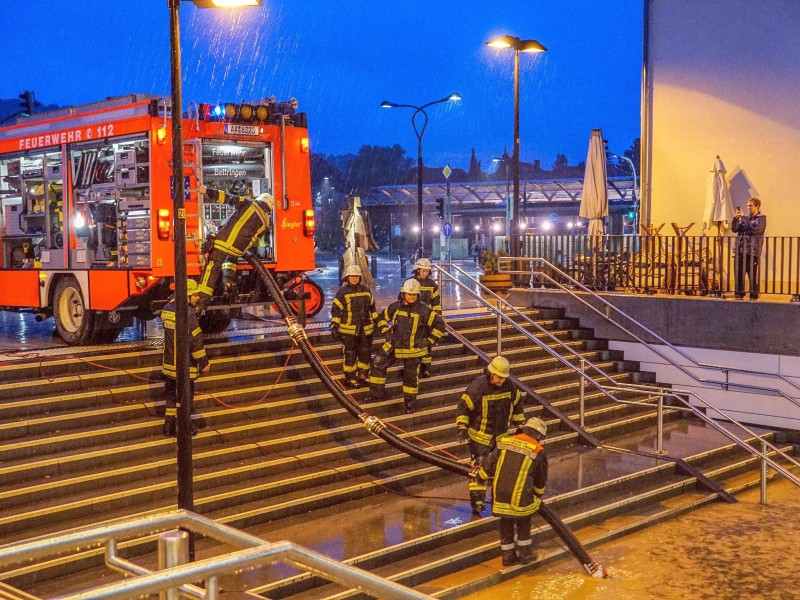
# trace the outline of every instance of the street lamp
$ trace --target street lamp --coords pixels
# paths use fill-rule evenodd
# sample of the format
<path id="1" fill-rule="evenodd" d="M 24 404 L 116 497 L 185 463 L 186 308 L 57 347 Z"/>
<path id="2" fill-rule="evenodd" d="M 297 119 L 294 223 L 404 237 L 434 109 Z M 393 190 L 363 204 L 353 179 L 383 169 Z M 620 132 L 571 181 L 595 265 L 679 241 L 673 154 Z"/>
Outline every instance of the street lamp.
<path id="1" fill-rule="evenodd" d="M 519 256 L 520 244 L 519 218 L 520 180 L 519 117 L 519 52 L 532 53 L 546 52 L 546 48 L 536 40 L 523 40 L 518 37 L 508 35 L 504 35 L 486 42 L 487 46 L 500 49 L 510 48 L 514 50 L 514 136 L 513 163 L 514 192 L 512 204 L 512 230 L 508 232 L 511 237 L 511 256 Z"/>
<path id="2" fill-rule="evenodd" d="M 175 331 L 176 340 L 184 343 L 177 343 L 176 368 L 176 398 L 178 406 L 177 450 L 177 468 L 178 508 L 193 511 L 192 447 L 191 426 L 191 397 L 189 371 L 189 345 L 187 287 L 185 200 L 182 119 L 181 49 L 180 44 L 179 8 L 181 0 L 168 0 L 170 15 L 171 94 L 172 100 L 172 183 L 174 226 L 174 286 L 176 314 Z M 260 6 L 263 0 L 190 0 L 199 8 L 208 8 L 226 6 Z"/>
<path id="3" fill-rule="evenodd" d="M 634 224 L 634 234 L 638 234 L 639 212 L 639 208 L 636 196 L 637 182 L 637 174 L 635 165 L 631 159 L 625 156 L 621 156 L 607 151 L 607 156 L 612 156 L 620 160 L 626 161 L 629 165 L 632 171 L 633 177 L 633 181 L 632 198 L 635 211 Z"/>
<path id="4" fill-rule="evenodd" d="M 421 106 L 406 104 L 400 104 L 387 101 L 383 101 L 380 106 L 382 108 L 409 108 L 414 109 L 411 122 L 418 141 L 418 171 L 417 175 L 418 199 L 418 218 L 419 236 L 417 256 L 422 258 L 424 247 L 423 208 L 423 164 L 422 141 L 428 122 L 428 115 L 424 109 L 433 105 L 450 101 L 459 101 L 462 99 L 460 94 L 454 92 L 448 96 L 425 104 Z M 421 114 L 423 117 L 422 127 L 418 128 L 416 121 L 417 116 Z"/>

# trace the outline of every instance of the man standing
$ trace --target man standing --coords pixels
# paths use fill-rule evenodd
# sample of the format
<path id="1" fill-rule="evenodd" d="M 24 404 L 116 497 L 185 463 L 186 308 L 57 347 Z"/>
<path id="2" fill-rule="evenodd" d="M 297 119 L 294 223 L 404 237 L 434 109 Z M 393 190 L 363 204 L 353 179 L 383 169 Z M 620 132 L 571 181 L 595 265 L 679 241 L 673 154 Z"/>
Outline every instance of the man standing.
<path id="1" fill-rule="evenodd" d="M 419 258 L 414 265 L 414 278 L 420 283 L 420 292 L 419 299 L 440 315 L 442 314 L 441 298 L 437 283 L 430 276 L 432 269 L 432 265 L 430 260 L 426 258 Z M 430 369 L 432 362 L 430 350 L 426 355 L 421 358 L 420 373 L 420 377 L 426 378 L 430 376 Z"/>
<path id="2" fill-rule="evenodd" d="M 480 376 L 475 379 L 466 389 L 458 402 L 456 423 L 458 443 L 469 441 L 472 462 L 478 466 L 483 466 L 490 453 L 494 450 L 499 440 L 506 436 L 512 423 L 518 426 L 525 422 L 522 400 L 523 392 L 509 380 L 510 370 L 509 360 L 501 356 L 496 356 Z M 471 505 L 474 514 L 480 515 L 484 509 L 486 490 L 486 484 L 478 481 L 470 481 L 469 488 Z"/>
<path id="3" fill-rule="evenodd" d="M 484 481 L 493 478 L 493 498 L 492 513 L 499 518 L 502 566 L 510 566 L 518 562 L 526 564 L 534 560 L 531 533 L 531 518 L 540 506 L 548 475 L 548 461 L 542 443 L 547 431 L 546 423 L 536 416 L 526 422 L 514 434 L 498 441 L 497 446 L 477 475 L 477 479 Z"/>
<path id="4" fill-rule="evenodd" d="M 369 369 L 374 329 L 374 324 L 379 319 L 371 290 L 361 283 L 362 271 L 358 265 L 349 265 L 345 271 L 344 284 L 337 292 L 332 304 L 330 330 L 333 338 L 342 343 L 344 350 L 343 370 L 346 384 L 350 389 L 356 389 L 366 384 Z"/>
<path id="5" fill-rule="evenodd" d="M 163 432 L 165 436 L 174 436 L 176 432 L 177 400 L 176 369 L 176 360 L 178 339 L 175 330 L 175 304 L 177 300 L 173 297 L 169 303 L 165 305 L 161 313 L 164 330 L 164 345 L 162 363 L 162 373 L 165 384 L 165 396 L 166 408 Z M 188 278 L 187 283 L 187 293 L 189 306 L 188 313 L 188 330 L 190 334 L 190 363 L 189 367 L 190 391 L 188 400 L 192 405 L 194 394 L 194 380 L 202 373 L 206 373 L 210 370 L 210 366 L 203 343 L 202 333 L 194 307 L 200 298 L 197 281 Z M 194 435 L 196 427 L 193 420 L 192 429 Z M 187 340 L 180 340 L 182 344 Z"/>
<path id="6" fill-rule="evenodd" d="M 767 222 L 767 217 L 760 212 L 761 202 L 759 198 L 751 198 L 747 203 L 748 215 L 744 216 L 741 208 L 737 207 L 732 224 L 732 231 L 737 233 L 736 271 L 735 292 L 736 299 L 742 299 L 745 294 L 744 279 L 746 274 L 749 280 L 749 296 L 752 301 L 758 299 L 760 291 L 760 280 L 759 271 L 763 240 Z"/>
<path id="7" fill-rule="evenodd" d="M 386 341 L 379 349 L 373 358 L 370 371 L 370 394 L 365 402 L 384 399 L 387 369 L 397 360 L 403 360 L 403 388 L 405 411 L 412 414 L 418 391 L 418 371 L 421 359 L 428 354 L 429 350 L 444 334 L 445 326 L 441 316 L 435 311 L 419 300 L 420 286 L 416 279 L 408 279 L 403 284 L 401 291 L 401 299 L 393 303 L 382 312 L 378 324 L 379 332 L 386 337 Z"/>

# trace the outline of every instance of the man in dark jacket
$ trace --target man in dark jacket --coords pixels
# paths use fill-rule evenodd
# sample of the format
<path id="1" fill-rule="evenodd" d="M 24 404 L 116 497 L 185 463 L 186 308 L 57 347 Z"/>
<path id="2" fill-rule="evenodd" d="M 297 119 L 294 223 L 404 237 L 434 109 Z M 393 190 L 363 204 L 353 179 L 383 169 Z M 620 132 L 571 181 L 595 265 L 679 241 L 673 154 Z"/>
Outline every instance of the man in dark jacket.
<path id="1" fill-rule="evenodd" d="M 162 374 L 165 384 L 165 396 L 166 408 L 163 432 L 165 436 L 174 436 L 176 432 L 177 400 L 176 371 L 176 360 L 178 339 L 175 330 L 175 301 L 174 297 L 163 309 L 161 313 L 164 329 L 164 344 L 162 364 Z M 188 329 L 190 336 L 190 363 L 189 367 L 190 387 L 189 403 L 193 403 L 194 389 L 194 380 L 202 373 L 206 373 L 210 370 L 210 366 L 203 343 L 202 333 L 194 306 L 199 298 L 197 281 L 187 279 L 187 293 L 189 305 L 188 318 Z M 193 421 L 192 430 L 194 435 L 195 425 Z"/>
<path id="2" fill-rule="evenodd" d="M 435 311 L 419 300 L 420 290 L 419 282 L 414 279 L 408 279 L 403 284 L 401 291 L 402 299 L 393 303 L 381 313 L 378 323 L 379 332 L 386 337 L 386 341 L 376 353 L 372 360 L 369 379 L 370 387 L 370 394 L 365 402 L 384 399 L 387 369 L 397 360 L 401 360 L 403 364 L 403 388 L 405 411 L 412 414 L 418 391 L 418 371 L 421 359 L 428 354 L 429 350 L 444 334 L 445 326 L 441 316 Z"/>
<path id="3" fill-rule="evenodd" d="M 477 475 L 477 479 L 483 481 L 493 478 L 493 495 L 492 514 L 500 518 L 499 522 L 502 562 L 502 566 L 510 566 L 518 562 L 526 564 L 534 560 L 531 533 L 531 518 L 540 506 L 548 476 L 548 461 L 542 443 L 547 431 L 546 423 L 537 417 L 532 417 L 513 434 L 498 441 L 497 446 Z"/>
<path id="4" fill-rule="evenodd" d="M 231 194 L 218 190 L 202 188 L 206 197 L 220 204 L 226 204 L 236 207 L 235 213 L 231 214 L 215 234 L 210 235 L 204 246 L 207 257 L 199 284 L 200 303 L 203 307 L 213 295 L 222 272 L 222 266 L 231 257 L 235 260 L 241 257 L 268 229 L 274 202 L 272 195 L 265 193 L 253 199 Z"/>
<path id="5" fill-rule="evenodd" d="M 442 314 L 442 307 L 440 293 L 437 283 L 430 277 L 432 269 L 432 264 L 430 260 L 426 258 L 419 258 L 414 265 L 414 278 L 420 283 L 420 300 L 426 304 L 440 315 Z M 431 353 L 429 352 L 422 358 L 419 373 L 421 377 L 429 378 L 432 361 Z"/>
<path id="6" fill-rule="evenodd" d="M 760 212 L 761 201 L 757 198 L 751 198 L 747 203 L 748 215 L 743 215 L 741 208 L 737 207 L 732 224 L 732 231 L 737 233 L 735 296 L 741 300 L 745 294 L 744 279 L 746 274 L 749 280 L 749 296 L 751 300 L 758 299 L 760 291 L 759 271 L 764 235 L 768 218 Z"/>
<path id="7" fill-rule="evenodd" d="M 498 440 L 507 435 L 511 425 L 520 426 L 525 420 L 522 401 L 523 392 L 508 379 L 510 372 L 509 360 L 501 356 L 496 356 L 486 368 L 483 374 L 478 377 L 467 387 L 458 403 L 456 423 L 458 441 L 462 443 L 468 440 L 473 463 L 478 466 L 482 466 L 489 455 L 494 449 Z M 471 505 L 475 514 L 480 515 L 484 509 L 486 485 L 478 481 L 470 481 L 469 486 Z"/>
<path id="8" fill-rule="evenodd" d="M 365 385 L 368 375 L 375 322 L 379 319 L 371 290 L 361 283 L 362 271 L 358 265 L 349 265 L 345 271 L 344 277 L 345 283 L 337 292 L 332 304 L 330 328 L 332 337 L 344 345 L 344 359 L 343 370 L 346 384 L 351 390 Z"/>

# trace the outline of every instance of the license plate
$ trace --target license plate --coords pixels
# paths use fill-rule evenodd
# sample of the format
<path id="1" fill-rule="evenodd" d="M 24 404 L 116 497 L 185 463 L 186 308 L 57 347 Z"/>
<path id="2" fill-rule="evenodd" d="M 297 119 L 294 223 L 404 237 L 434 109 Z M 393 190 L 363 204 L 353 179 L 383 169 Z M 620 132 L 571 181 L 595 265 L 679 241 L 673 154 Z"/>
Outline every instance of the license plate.
<path id="1" fill-rule="evenodd" d="M 225 133 L 231 135 L 235 135 L 258 136 L 259 132 L 258 130 L 258 126 L 247 125 L 231 124 L 225 124 L 224 129 Z"/>

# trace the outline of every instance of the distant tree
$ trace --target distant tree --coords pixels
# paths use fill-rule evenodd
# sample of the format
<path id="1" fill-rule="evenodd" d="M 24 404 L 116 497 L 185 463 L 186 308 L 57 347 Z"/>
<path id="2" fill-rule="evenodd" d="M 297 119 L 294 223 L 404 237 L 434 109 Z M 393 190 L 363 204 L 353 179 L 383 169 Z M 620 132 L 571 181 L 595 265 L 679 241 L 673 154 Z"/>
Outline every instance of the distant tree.
<path id="1" fill-rule="evenodd" d="M 569 166 L 567 156 L 564 154 L 558 153 L 553 164 L 552 173 L 554 177 L 565 177 Z"/>
<path id="2" fill-rule="evenodd" d="M 386 147 L 366 145 L 362 147 L 354 158 L 348 162 L 344 174 L 343 190 L 345 193 L 357 195 L 364 194 L 373 187 L 381 185 L 396 185 L 402 183 L 411 167 L 412 160 L 405 156 L 405 150 L 400 146 L 396 144 L 391 147 Z"/>
<path id="3" fill-rule="evenodd" d="M 482 170 L 481 166 L 481 162 L 477 159 L 475 150 L 476 149 L 472 148 L 470 162 L 468 172 L 469 181 L 481 181 L 485 179 L 485 175 Z"/>
<path id="4" fill-rule="evenodd" d="M 633 140 L 631 147 L 624 151 L 624 156 L 628 158 L 633 162 L 637 169 L 637 173 L 641 173 L 640 152 L 640 138 L 638 137 Z"/>

